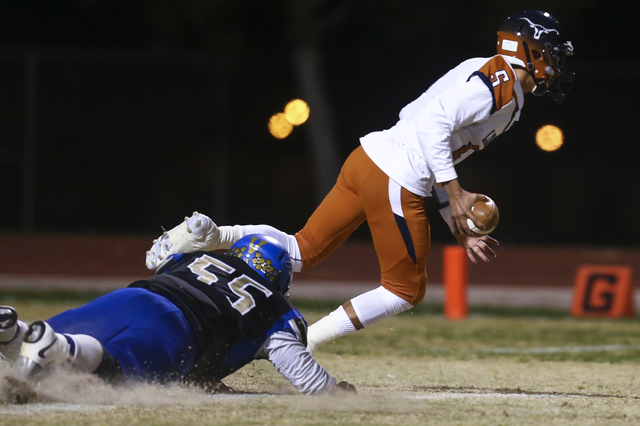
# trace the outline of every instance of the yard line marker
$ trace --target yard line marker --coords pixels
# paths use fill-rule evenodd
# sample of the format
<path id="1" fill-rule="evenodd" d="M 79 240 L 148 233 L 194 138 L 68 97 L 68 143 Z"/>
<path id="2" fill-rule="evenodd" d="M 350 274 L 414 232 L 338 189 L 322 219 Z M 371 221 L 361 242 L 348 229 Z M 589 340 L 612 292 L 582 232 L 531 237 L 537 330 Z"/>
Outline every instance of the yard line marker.
<path id="1" fill-rule="evenodd" d="M 503 399 L 518 398 L 533 398 L 537 399 L 550 398 L 557 398 L 563 395 L 547 394 L 510 393 L 494 392 L 444 392 L 442 393 L 425 394 L 415 395 L 408 395 L 407 399 L 432 400 L 455 399 L 480 398 L 499 398 Z"/>
<path id="2" fill-rule="evenodd" d="M 578 346 L 556 347 L 528 348 L 530 349 L 508 348 L 495 348 L 484 352 L 515 354 L 538 354 L 561 353 L 571 353 L 594 352 L 620 351 L 623 350 L 640 350 L 640 345 L 600 345 L 598 346 Z"/>

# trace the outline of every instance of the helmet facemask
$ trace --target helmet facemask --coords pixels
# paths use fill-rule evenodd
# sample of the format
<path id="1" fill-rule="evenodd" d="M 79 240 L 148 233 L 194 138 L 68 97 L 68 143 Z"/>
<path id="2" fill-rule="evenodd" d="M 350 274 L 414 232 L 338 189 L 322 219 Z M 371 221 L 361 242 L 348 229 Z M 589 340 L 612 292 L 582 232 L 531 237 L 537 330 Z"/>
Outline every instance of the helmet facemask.
<path id="1" fill-rule="evenodd" d="M 552 47 L 548 42 L 544 53 L 545 61 L 548 64 L 545 70 L 547 88 L 547 92 L 552 99 L 557 103 L 561 103 L 569 92 L 573 84 L 575 73 L 564 68 L 564 64 L 567 56 L 573 55 L 573 47 L 570 41 L 566 41 L 563 45 Z"/>

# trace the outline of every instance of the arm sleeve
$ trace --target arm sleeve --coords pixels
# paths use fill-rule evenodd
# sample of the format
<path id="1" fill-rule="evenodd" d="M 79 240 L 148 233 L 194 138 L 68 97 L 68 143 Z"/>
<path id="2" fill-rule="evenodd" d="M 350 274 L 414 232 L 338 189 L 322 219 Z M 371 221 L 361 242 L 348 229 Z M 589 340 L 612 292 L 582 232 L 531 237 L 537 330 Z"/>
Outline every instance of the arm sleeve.
<path id="1" fill-rule="evenodd" d="M 327 373 L 325 369 L 316 362 L 303 345 L 292 333 L 285 331 L 278 331 L 269 337 L 257 355 L 261 357 L 267 358 L 284 377 L 300 392 L 307 395 L 316 395 L 324 393 L 333 393 L 337 388 L 335 379 Z"/>
<path id="2" fill-rule="evenodd" d="M 451 215 L 451 207 L 447 205 L 447 206 L 439 210 L 440 213 L 443 219 L 447 224 L 452 232 L 454 231 L 453 223 Z"/>
<path id="3" fill-rule="evenodd" d="M 454 166 L 451 143 L 451 135 L 456 130 L 487 118 L 491 113 L 494 104 L 492 92 L 479 77 L 475 76 L 466 82 L 444 92 L 432 101 L 428 103 L 418 116 L 416 129 L 420 146 L 424 157 L 437 182 L 444 182 L 457 178 Z"/>

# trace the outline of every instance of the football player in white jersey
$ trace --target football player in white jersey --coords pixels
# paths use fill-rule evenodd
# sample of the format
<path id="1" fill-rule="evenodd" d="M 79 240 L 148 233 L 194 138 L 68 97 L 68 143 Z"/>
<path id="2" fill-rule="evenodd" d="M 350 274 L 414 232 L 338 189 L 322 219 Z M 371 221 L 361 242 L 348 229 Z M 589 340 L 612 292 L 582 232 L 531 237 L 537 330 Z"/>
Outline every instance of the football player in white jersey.
<path id="1" fill-rule="evenodd" d="M 560 103 L 567 94 L 574 75 L 564 68 L 565 58 L 573 54 L 573 47 L 560 23 L 548 13 L 540 11 L 526 11 L 508 17 L 498 29 L 497 55 L 486 58 L 472 58 L 461 63 L 438 80 L 416 99 L 401 110 L 398 123 L 387 130 L 370 133 L 360 139 L 361 144 L 344 163 L 336 184 L 299 232 L 292 236 L 267 225 L 217 226 L 207 216 L 196 214 L 155 241 L 147 256 L 147 266 L 153 270 L 167 255 L 181 251 L 226 249 L 245 234 L 261 233 L 273 236 L 284 244 L 294 260 L 294 271 L 300 271 L 318 264 L 339 246 L 366 220 L 370 228 L 381 270 L 381 286 L 348 301 L 309 328 L 308 349 L 312 353 L 318 345 L 366 327 L 382 319 L 410 309 L 423 299 L 427 281 L 426 264 L 430 246 L 430 227 L 423 201 L 424 197 L 435 196 L 440 203 L 441 213 L 458 242 L 464 247 L 470 260 L 475 263 L 478 258 L 486 262 L 495 254 L 491 246 L 498 244 L 494 238 L 474 234 L 466 223 L 469 218 L 480 228 L 485 228 L 471 213 L 471 205 L 485 197 L 465 191 L 458 180 L 455 165 L 476 151 L 484 148 L 496 137 L 509 129 L 519 118 L 523 108 L 525 94 L 546 95 Z"/>

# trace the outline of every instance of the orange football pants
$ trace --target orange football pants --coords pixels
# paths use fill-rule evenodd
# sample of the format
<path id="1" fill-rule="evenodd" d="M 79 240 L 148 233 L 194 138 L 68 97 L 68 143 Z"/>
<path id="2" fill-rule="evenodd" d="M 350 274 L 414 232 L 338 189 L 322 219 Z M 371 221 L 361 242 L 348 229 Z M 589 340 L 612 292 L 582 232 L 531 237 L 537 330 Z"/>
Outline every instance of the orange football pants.
<path id="1" fill-rule="evenodd" d="M 417 305 L 423 299 L 426 286 L 426 262 L 430 247 L 430 227 L 422 197 L 412 193 L 392 182 L 400 190 L 396 207 L 401 203 L 402 214 L 395 214 L 392 208 L 390 197 L 390 178 L 375 165 L 360 146 L 352 152 L 342 168 L 336 184 L 311 216 L 302 230 L 295 235 L 299 245 L 304 269 L 311 267 L 321 262 L 339 246 L 366 220 L 370 229 L 381 270 L 381 285 L 385 288 L 413 305 Z"/>

